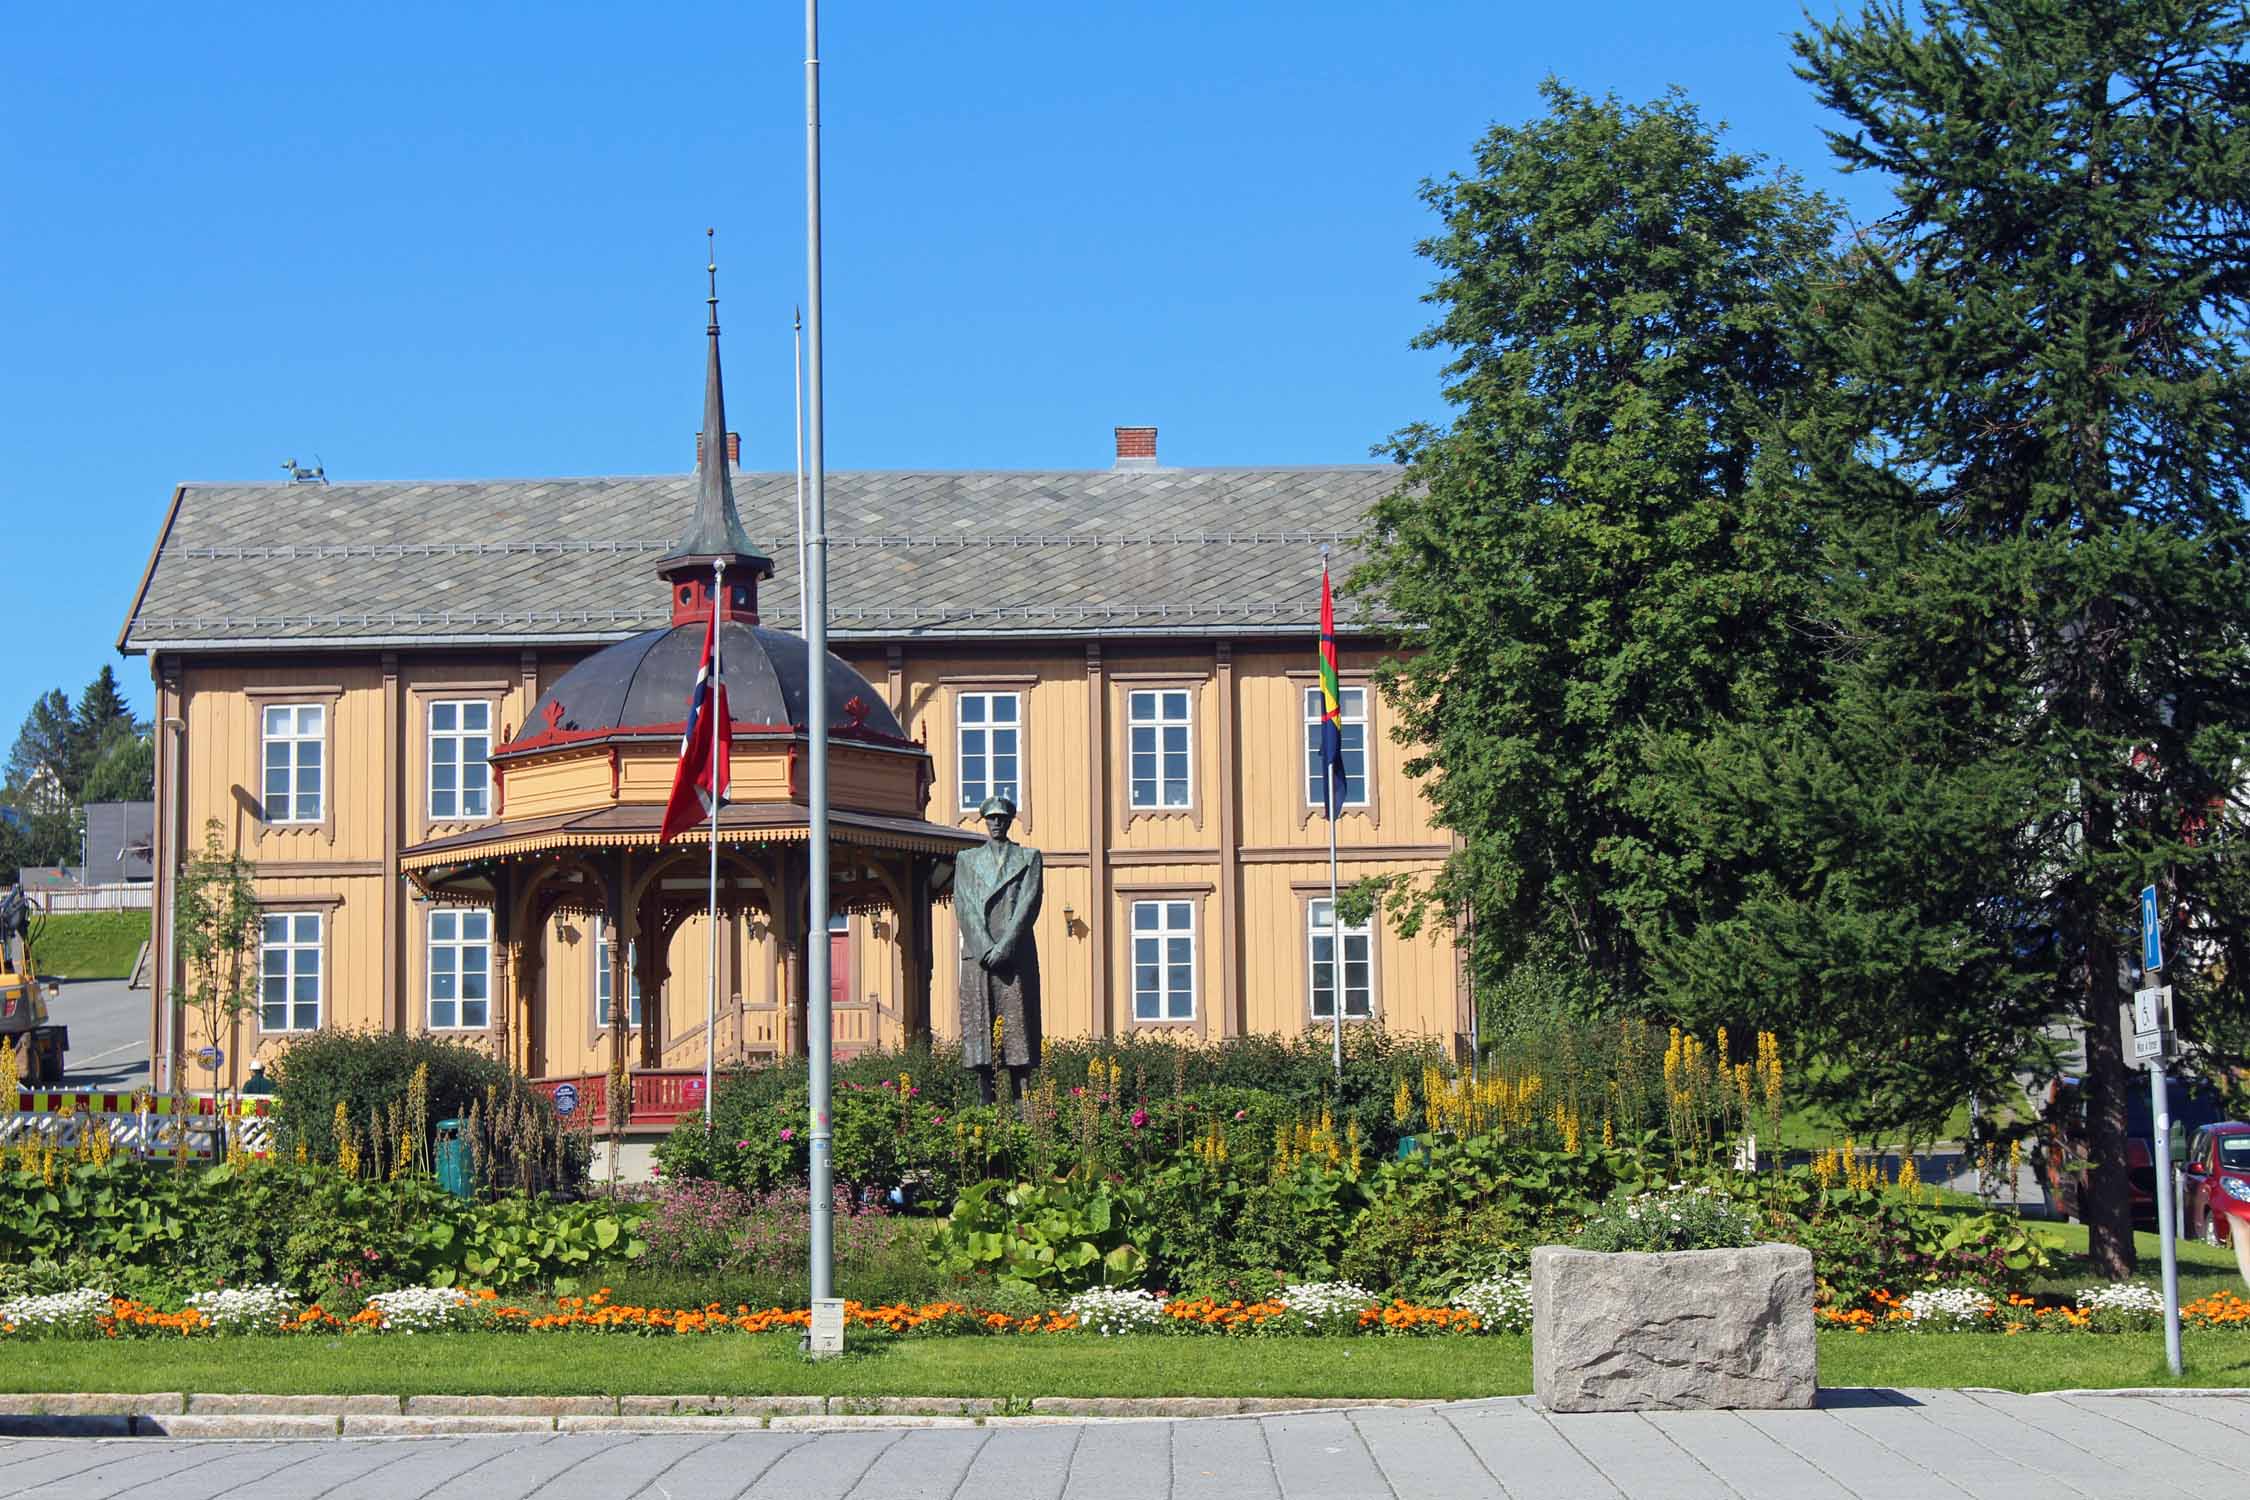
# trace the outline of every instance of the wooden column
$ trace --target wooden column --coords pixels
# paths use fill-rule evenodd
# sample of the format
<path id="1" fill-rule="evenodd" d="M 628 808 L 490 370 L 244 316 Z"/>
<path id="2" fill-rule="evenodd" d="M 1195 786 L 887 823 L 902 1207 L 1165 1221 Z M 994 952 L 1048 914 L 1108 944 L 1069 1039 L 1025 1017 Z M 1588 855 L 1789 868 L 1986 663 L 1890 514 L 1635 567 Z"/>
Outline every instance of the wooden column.
<path id="1" fill-rule="evenodd" d="M 1088 679 L 1088 764 L 1087 771 L 1089 868 L 1091 892 L 1088 917 L 1091 972 L 1089 989 L 1092 1031 L 1099 1036 L 1115 1035 L 1115 1019 L 1112 1013 L 1109 920 L 1112 901 L 1109 840 L 1108 731 L 1107 687 L 1101 642 L 1095 641 L 1085 647 Z"/>
<path id="2" fill-rule="evenodd" d="M 402 693 L 397 652 L 381 654 L 383 730 L 381 739 L 383 775 L 381 943 L 380 962 L 381 1008 L 383 1029 L 396 1033 L 414 1029 L 407 1023 L 411 1010 L 404 995 L 406 924 L 399 859 L 403 829 L 405 780 L 407 763 Z"/>
<path id="3" fill-rule="evenodd" d="M 803 993 L 806 975 L 802 942 L 804 919 L 799 910 L 806 885 L 806 845 L 790 845 L 777 858 L 777 892 L 771 929 L 780 968 L 781 987 L 779 997 L 780 1033 L 776 1046 L 777 1055 L 794 1055 L 802 1043 Z"/>
<path id="4" fill-rule="evenodd" d="M 510 1066 L 511 1019 L 519 968 L 515 954 L 516 939 L 512 867 L 502 862 L 493 874 L 494 900 L 492 915 L 492 958 L 489 1043 L 496 1058 Z"/>
<path id="5" fill-rule="evenodd" d="M 1240 915 L 1240 856 L 1239 801 L 1237 782 L 1239 720 L 1231 642 L 1220 642 L 1215 645 L 1218 718 L 1219 780 L 1217 806 L 1219 909 L 1217 938 L 1219 965 L 1218 1035 L 1222 1037 L 1247 1031 L 1246 998 L 1242 975 L 1242 937 Z"/>
<path id="6" fill-rule="evenodd" d="M 631 1080 L 628 1060 L 631 974 L 626 955 L 637 939 L 637 915 L 627 899 L 631 874 L 631 856 L 621 851 L 604 863 L 605 916 L 611 923 L 609 955 L 612 999 L 610 1010 L 609 1124 L 613 1134 L 620 1134 L 629 1122 Z"/>
<path id="7" fill-rule="evenodd" d="M 660 1067 L 667 1038 L 664 1026 L 664 985 L 666 930 L 656 905 L 658 893 L 654 886 L 639 904 L 632 955 L 635 980 L 639 983 L 643 998 L 639 1043 L 639 1067 L 652 1070 Z M 613 995 L 624 995 L 629 1020 L 630 990 L 613 989 Z"/>

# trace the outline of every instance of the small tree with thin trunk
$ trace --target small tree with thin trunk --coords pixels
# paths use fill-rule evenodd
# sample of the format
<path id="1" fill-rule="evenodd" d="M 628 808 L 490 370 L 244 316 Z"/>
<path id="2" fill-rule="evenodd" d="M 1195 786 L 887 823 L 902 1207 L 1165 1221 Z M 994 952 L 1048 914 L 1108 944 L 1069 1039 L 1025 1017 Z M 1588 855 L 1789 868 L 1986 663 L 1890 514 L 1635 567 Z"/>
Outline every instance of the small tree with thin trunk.
<path id="1" fill-rule="evenodd" d="M 256 1003 L 261 916 L 252 879 L 253 865 L 238 852 L 222 848 L 220 822 L 208 820 L 203 851 L 189 859 L 180 876 L 175 901 L 174 924 L 184 983 L 179 1003 L 200 1015 L 205 1042 L 216 1048 L 231 1031 L 235 1018 Z"/>

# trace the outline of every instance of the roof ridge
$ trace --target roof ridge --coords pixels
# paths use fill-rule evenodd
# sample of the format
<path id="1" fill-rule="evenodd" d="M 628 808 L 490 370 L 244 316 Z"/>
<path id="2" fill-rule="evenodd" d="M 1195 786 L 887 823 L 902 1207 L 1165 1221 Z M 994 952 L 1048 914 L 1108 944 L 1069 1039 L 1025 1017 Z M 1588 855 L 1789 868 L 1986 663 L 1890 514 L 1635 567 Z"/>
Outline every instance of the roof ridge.
<path id="1" fill-rule="evenodd" d="M 826 470 L 829 481 L 867 475 L 894 478 L 908 476 L 949 477 L 1014 476 L 1102 477 L 1129 481 L 1184 475 L 1404 472 L 1396 464 L 1368 462 L 1323 464 L 1253 464 L 1174 466 L 1146 469 L 1039 467 L 1017 468 L 859 468 Z M 327 496 L 342 490 L 626 483 L 669 481 L 692 485 L 697 479 L 695 471 L 610 474 L 539 475 L 357 480 L 335 480 L 318 487 L 285 480 L 182 480 L 176 488 L 191 490 L 240 489 L 316 492 Z M 794 471 L 736 469 L 736 479 L 795 482 Z"/>

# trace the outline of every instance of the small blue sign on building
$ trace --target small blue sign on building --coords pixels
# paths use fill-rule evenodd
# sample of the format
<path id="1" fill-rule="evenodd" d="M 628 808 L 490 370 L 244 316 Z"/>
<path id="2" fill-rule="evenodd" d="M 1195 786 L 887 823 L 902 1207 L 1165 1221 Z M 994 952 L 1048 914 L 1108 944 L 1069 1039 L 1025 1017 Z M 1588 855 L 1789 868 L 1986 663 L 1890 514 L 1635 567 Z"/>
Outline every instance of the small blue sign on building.
<path id="1" fill-rule="evenodd" d="M 2161 969 L 2163 963 L 2157 886 L 2149 885 L 2140 892 L 2142 928 L 2142 966 L 2145 971 L 2153 973 Z"/>
<path id="2" fill-rule="evenodd" d="M 575 1112 L 579 1103 L 579 1095 L 577 1085 L 565 1082 L 557 1085 L 552 1096 L 554 1107 L 558 1115 L 567 1116 Z"/>

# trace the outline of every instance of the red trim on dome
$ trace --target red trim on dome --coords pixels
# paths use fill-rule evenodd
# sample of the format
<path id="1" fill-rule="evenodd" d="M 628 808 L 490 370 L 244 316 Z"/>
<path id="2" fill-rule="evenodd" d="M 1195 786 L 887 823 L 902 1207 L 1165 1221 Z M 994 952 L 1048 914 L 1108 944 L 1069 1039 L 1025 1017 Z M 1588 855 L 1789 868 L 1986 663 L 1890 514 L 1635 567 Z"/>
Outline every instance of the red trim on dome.
<path id="1" fill-rule="evenodd" d="M 533 736 L 503 744 L 493 754 L 493 759 L 540 750 L 595 743 L 619 736 L 637 735 L 655 738 L 676 738 L 686 733 L 685 721 L 644 725 L 627 725 L 581 730 L 549 728 Z M 906 736 L 895 736 L 858 724 L 831 725 L 830 738 L 900 748 L 925 749 Z M 785 723 L 752 723 L 736 720 L 732 725 L 734 739 L 763 735 L 801 735 L 807 732 L 805 726 Z"/>

